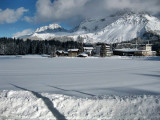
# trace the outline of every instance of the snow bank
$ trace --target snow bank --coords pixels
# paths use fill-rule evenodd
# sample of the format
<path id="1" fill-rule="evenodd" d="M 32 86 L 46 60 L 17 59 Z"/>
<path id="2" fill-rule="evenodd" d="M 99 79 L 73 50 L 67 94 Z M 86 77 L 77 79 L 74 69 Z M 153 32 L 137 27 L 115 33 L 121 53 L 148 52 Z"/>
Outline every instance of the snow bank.
<path id="1" fill-rule="evenodd" d="M 43 55 L 34 54 L 36 55 L 31 55 L 27 54 L 29 55 L 8 55 L 0 56 L 0 59 L 12 59 L 25 58 L 46 58 L 50 57 L 50 55 L 42 54 Z"/>
<path id="2" fill-rule="evenodd" d="M 137 119 L 152 119 L 156 120 L 160 119 L 160 96 L 152 96 L 154 95 L 146 96 L 147 95 L 139 96 L 128 96 L 124 97 L 114 96 L 109 96 L 98 98 L 94 97 L 89 99 L 90 98 L 79 98 L 62 95 L 56 94 L 52 94 L 44 93 L 40 94 L 32 91 L 2 91 L 0 94 L 0 119 L 46 119 L 44 120 L 51 119 L 58 119 L 57 113 L 58 115 L 59 113 L 59 117 L 64 117 L 63 119 L 73 120 L 86 119 Z"/>
<path id="3" fill-rule="evenodd" d="M 51 56 L 49 55 L 44 54 L 42 55 L 26 55 L 20 56 L 23 58 L 47 58 Z"/>

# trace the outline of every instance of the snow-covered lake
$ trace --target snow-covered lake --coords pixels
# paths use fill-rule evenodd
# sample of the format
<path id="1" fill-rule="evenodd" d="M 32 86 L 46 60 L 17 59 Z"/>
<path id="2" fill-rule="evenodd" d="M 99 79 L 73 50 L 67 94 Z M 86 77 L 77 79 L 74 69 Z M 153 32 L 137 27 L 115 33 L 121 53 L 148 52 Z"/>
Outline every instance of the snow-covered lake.
<path id="1" fill-rule="evenodd" d="M 61 117 L 64 119 L 119 119 L 125 118 L 130 119 L 146 119 L 148 118 L 159 119 L 160 117 L 160 57 L 121 57 L 97 58 L 49 58 L 45 56 L 34 55 L 36 56 L 27 55 L 29 56 L 0 56 L 0 119 L 4 119 L 8 118 L 15 119 L 33 119 L 37 118 L 41 119 L 48 118 L 48 119 Z"/>

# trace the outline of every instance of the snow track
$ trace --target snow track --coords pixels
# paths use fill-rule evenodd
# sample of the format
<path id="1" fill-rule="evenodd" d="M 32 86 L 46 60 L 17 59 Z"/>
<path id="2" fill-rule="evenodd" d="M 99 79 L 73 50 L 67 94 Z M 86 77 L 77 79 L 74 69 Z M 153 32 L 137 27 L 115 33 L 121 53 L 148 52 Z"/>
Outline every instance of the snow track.
<path id="1" fill-rule="evenodd" d="M 20 119 L 36 119 L 55 120 L 53 119 L 61 120 L 65 120 L 65 119 L 69 120 L 73 120 L 87 119 L 85 120 L 94 119 L 104 120 L 111 119 L 133 119 L 137 120 L 138 119 L 159 120 L 160 118 L 160 96 L 145 96 L 147 95 L 139 96 L 122 96 L 124 97 L 116 96 L 108 96 L 101 98 L 94 97 L 89 99 L 87 98 L 79 98 L 62 95 L 56 94 L 52 94 L 42 93 L 42 94 L 32 91 L 27 90 L 24 88 L 14 85 L 14 86 L 24 90 L 26 90 L 27 91 L 4 91 L 0 93 L 0 119 L 13 119 L 11 120 Z"/>
<path id="2" fill-rule="evenodd" d="M 25 88 L 20 87 L 13 84 L 10 84 L 17 88 L 27 91 L 31 92 L 36 98 L 40 98 L 44 103 L 47 108 L 57 120 L 66 120 L 64 116 L 55 108 L 53 103 L 52 102 L 49 98 L 43 96 L 37 92 L 25 89 Z"/>

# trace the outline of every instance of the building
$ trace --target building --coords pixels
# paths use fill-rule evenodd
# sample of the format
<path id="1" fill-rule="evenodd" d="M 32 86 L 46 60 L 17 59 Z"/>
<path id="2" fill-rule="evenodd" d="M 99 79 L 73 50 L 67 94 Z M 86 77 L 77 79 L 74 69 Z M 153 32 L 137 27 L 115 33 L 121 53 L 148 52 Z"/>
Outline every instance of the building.
<path id="1" fill-rule="evenodd" d="M 106 56 L 112 56 L 113 55 L 113 51 L 111 51 L 111 47 L 108 45 L 106 45 Z"/>
<path id="2" fill-rule="evenodd" d="M 64 51 L 62 50 L 57 50 L 56 53 L 57 56 L 64 56 Z"/>
<path id="3" fill-rule="evenodd" d="M 135 52 L 135 55 L 138 56 L 156 56 L 156 51 L 152 51 L 152 45 L 150 44 L 145 44 L 147 45 L 140 46 L 138 51 Z"/>
<path id="4" fill-rule="evenodd" d="M 82 58 L 88 57 L 88 54 L 84 53 L 80 53 L 82 54 L 77 55 L 77 57 L 84 57 Z"/>
<path id="5" fill-rule="evenodd" d="M 64 51 L 64 56 L 68 56 L 68 51 Z"/>
<path id="6" fill-rule="evenodd" d="M 134 56 L 136 51 L 139 51 L 137 49 L 133 49 L 126 48 L 122 49 L 114 49 L 113 52 L 114 55 L 127 56 Z"/>
<path id="7" fill-rule="evenodd" d="M 95 56 L 100 56 L 100 53 L 101 45 L 96 45 L 98 46 L 95 46 L 93 51 L 94 51 Z"/>
<path id="8" fill-rule="evenodd" d="M 93 47 L 83 47 L 84 54 L 85 53 L 89 55 L 87 56 L 91 56 L 94 49 Z"/>
<path id="9" fill-rule="evenodd" d="M 150 44 L 145 44 L 147 45 L 142 45 L 139 47 L 135 49 L 126 48 L 122 49 L 117 49 L 113 50 L 113 54 L 115 55 L 126 56 L 155 56 L 156 55 L 156 51 L 152 51 L 152 45 Z"/>
<path id="10" fill-rule="evenodd" d="M 109 45 L 102 44 L 100 50 L 100 55 L 101 57 L 112 56 L 112 54 L 113 54 Z"/>
<path id="11" fill-rule="evenodd" d="M 76 57 L 79 53 L 79 49 L 68 49 L 68 56 L 71 57 Z"/>
<path id="12" fill-rule="evenodd" d="M 61 50 L 57 50 L 56 53 L 57 56 L 68 56 L 68 52 Z"/>
<path id="13" fill-rule="evenodd" d="M 102 56 L 100 57 L 112 56 L 113 54 L 112 50 L 111 52 L 111 47 L 109 45 L 103 44 L 99 44 L 95 46 L 94 49 L 95 56 Z"/>

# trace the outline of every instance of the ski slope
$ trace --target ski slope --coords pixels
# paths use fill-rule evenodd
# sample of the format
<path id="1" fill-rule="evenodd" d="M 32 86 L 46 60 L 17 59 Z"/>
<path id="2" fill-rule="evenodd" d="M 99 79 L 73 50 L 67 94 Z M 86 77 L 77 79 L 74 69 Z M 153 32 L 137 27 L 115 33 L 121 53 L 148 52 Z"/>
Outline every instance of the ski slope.
<path id="1" fill-rule="evenodd" d="M 160 119 L 160 57 L 124 57 L 94 58 L 49 58 L 45 55 L 41 56 L 37 55 L 33 56 L 31 54 L 26 56 L 0 56 L 0 119 L 70 119 L 68 120 L 77 119 L 75 120 L 84 119 L 152 119 L 156 120 Z"/>

